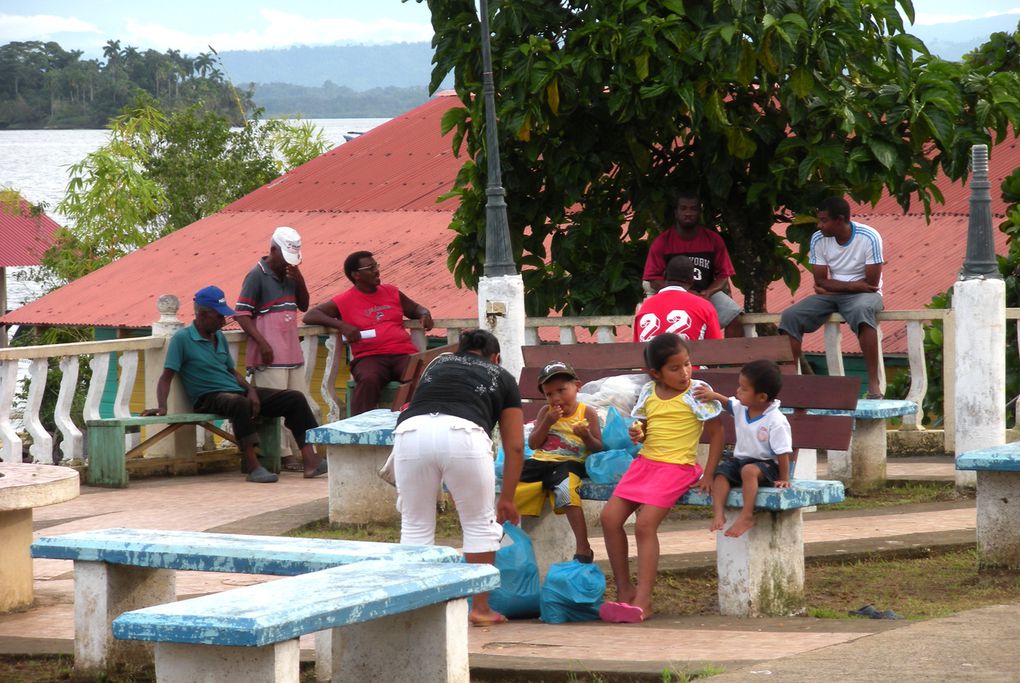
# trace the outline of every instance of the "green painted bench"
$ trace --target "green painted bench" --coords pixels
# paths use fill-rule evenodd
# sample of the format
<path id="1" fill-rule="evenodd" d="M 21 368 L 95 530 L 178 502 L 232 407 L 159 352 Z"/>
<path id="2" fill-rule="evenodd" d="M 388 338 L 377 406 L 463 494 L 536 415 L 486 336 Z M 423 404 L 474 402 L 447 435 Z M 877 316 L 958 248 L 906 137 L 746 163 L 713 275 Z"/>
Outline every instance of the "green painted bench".
<path id="1" fill-rule="evenodd" d="M 86 421 L 88 436 L 88 469 L 86 481 L 89 485 L 96 486 L 124 488 L 128 486 L 127 460 L 139 457 L 148 448 L 169 436 L 182 427 L 189 425 L 200 426 L 208 431 L 236 444 L 235 436 L 216 426 L 215 421 L 228 419 L 220 415 L 205 413 L 182 413 L 162 416 L 135 416 L 122 418 L 95 419 Z M 280 472 L 281 434 L 281 421 L 277 418 L 259 421 L 259 460 L 271 472 Z M 125 444 L 126 427 L 167 425 L 167 427 L 127 451 Z"/>

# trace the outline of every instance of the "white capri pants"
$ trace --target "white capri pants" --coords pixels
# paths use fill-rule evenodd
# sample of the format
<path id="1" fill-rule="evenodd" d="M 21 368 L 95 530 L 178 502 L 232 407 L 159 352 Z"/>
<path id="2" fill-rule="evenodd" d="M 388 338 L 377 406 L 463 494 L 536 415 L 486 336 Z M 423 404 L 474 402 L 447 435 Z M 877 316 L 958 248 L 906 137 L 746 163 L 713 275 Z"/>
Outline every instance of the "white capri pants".
<path id="1" fill-rule="evenodd" d="M 502 526 L 496 523 L 495 506 L 495 480 L 491 438 L 483 428 L 463 418 L 435 413 L 413 417 L 400 424 L 394 433 L 393 457 L 397 491 L 397 508 L 401 515 L 401 544 L 434 545 L 437 495 L 444 482 L 454 501 L 463 531 L 463 553 L 483 553 L 497 550 L 503 534 Z"/>

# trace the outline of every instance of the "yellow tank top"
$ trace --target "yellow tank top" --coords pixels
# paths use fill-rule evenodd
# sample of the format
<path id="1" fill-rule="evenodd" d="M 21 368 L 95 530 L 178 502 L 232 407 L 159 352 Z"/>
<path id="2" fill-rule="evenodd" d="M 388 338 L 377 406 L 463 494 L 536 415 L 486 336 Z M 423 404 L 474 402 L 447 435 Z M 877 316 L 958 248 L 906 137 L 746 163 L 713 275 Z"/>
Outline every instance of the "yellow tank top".
<path id="1" fill-rule="evenodd" d="M 668 400 L 660 399 L 653 390 L 645 402 L 645 413 L 647 417 L 646 439 L 641 449 L 641 455 L 650 460 L 676 464 L 693 464 L 696 460 L 697 446 L 703 430 L 703 424 L 693 410 L 687 395 L 690 391 L 690 387 L 686 392 Z"/>
<path id="2" fill-rule="evenodd" d="M 579 402 L 573 414 L 561 417 L 550 429 L 545 441 L 540 448 L 535 450 L 532 457 L 538 460 L 558 462 L 569 461 L 583 462 L 588 454 L 587 449 L 582 439 L 573 433 L 573 426 L 586 421 L 585 416 L 586 406 Z"/>

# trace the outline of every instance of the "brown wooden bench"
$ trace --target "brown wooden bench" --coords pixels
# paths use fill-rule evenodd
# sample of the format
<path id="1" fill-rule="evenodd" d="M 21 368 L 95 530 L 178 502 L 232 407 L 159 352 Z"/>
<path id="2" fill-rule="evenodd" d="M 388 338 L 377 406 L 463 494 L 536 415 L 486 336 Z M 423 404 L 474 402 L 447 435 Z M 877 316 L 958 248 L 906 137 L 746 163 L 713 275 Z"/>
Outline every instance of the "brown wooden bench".
<path id="1" fill-rule="evenodd" d="M 398 411 L 410 400 L 424 371 L 431 361 L 440 355 L 456 351 L 457 344 L 449 344 L 444 346 L 426 350 L 412 355 L 402 374 L 392 402 L 391 410 Z"/>
<path id="2" fill-rule="evenodd" d="M 644 372 L 644 343 L 627 342 L 606 344 L 579 344 L 526 346 L 522 347 L 524 363 L 519 382 L 526 420 L 534 419 L 544 400 L 537 381 L 542 367 L 553 361 L 561 361 L 570 364 L 575 370 L 582 384 L 609 376 Z M 796 372 L 792 351 L 786 337 L 773 336 L 691 341 L 691 357 L 695 364 L 715 369 L 727 369 L 731 373 L 736 372 L 746 362 L 757 359 L 767 359 L 776 362 L 787 375 Z"/>

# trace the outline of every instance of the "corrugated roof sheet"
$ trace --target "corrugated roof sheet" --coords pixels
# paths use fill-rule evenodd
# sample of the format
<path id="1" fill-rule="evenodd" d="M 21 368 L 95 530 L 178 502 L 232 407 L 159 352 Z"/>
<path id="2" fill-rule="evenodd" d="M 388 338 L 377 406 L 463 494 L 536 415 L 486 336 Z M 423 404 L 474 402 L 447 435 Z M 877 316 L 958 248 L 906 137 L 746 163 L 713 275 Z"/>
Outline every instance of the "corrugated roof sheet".
<path id="1" fill-rule="evenodd" d="M 21 199 L 19 210 L 12 212 L 8 206 L 0 206 L 0 267 L 27 266 L 39 265 L 43 254 L 52 244 L 55 231 L 61 227 L 55 221 L 44 213 L 33 215 L 29 203 Z"/>

